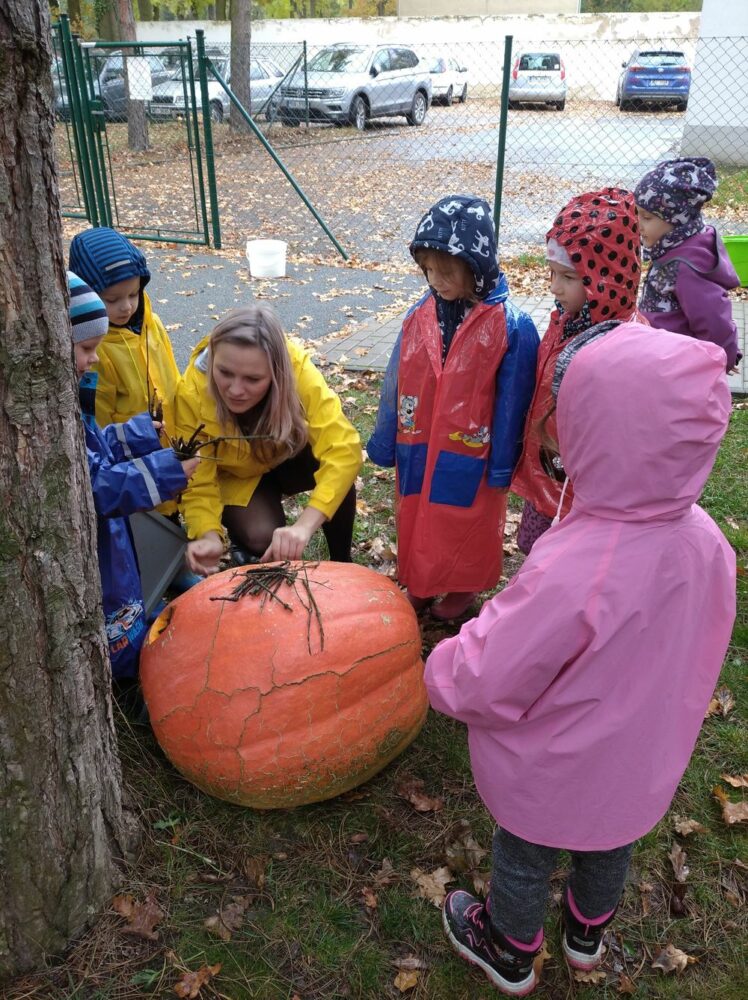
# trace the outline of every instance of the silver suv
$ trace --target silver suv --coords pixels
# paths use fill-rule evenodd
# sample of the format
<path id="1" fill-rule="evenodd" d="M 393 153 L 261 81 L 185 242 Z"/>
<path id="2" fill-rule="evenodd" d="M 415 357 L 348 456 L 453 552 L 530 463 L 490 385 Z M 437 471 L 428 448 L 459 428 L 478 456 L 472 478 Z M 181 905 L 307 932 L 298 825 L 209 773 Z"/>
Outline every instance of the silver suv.
<path id="1" fill-rule="evenodd" d="M 307 64 L 306 85 L 304 71 L 301 66 L 282 88 L 278 111 L 279 120 L 284 124 L 294 126 L 303 121 L 351 124 L 363 131 L 370 118 L 404 115 L 410 125 L 421 126 L 431 101 L 432 85 L 427 66 L 412 48 L 392 45 L 371 46 L 352 44 L 337 44 L 322 49 Z"/>

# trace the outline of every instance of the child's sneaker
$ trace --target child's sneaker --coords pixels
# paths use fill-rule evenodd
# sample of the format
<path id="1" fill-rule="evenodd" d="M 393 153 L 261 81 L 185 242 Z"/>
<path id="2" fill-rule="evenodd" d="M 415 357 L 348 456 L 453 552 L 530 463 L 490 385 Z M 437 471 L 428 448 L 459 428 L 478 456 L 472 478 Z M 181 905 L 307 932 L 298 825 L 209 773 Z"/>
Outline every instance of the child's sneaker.
<path id="1" fill-rule="evenodd" d="M 604 929 L 609 925 L 615 915 L 616 909 L 590 922 L 579 911 L 568 886 L 563 896 L 563 914 L 564 928 L 562 942 L 564 954 L 569 965 L 573 968 L 581 970 L 592 970 L 602 962 Z"/>
<path id="2" fill-rule="evenodd" d="M 443 924 L 448 938 L 457 952 L 470 962 L 480 967 L 501 992 L 514 996 L 525 996 L 532 992 L 537 984 L 533 963 L 540 949 L 534 946 L 524 949 L 497 935 L 491 929 L 486 907 L 480 899 L 463 890 L 449 892 L 445 900 L 443 911 Z"/>
<path id="3" fill-rule="evenodd" d="M 450 621 L 463 615 L 469 609 L 478 593 L 476 592 L 450 592 L 438 600 L 431 608 L 431 614 L 435 619 L 443 621 Z"/>

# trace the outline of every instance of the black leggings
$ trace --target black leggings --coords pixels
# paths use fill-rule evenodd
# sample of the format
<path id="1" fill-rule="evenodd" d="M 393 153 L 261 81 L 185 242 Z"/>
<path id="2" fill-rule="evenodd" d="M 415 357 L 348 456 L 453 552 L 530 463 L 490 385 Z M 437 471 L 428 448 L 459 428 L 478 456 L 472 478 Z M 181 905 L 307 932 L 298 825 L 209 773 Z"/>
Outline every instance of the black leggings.
<path id="1" fill-rule="evenodd" d="M 300 452 L 263 475 L 248 505 L 244 507 L 230 505 L 224 507 L 223 522 L 233 543 L 255 556 L 262 556 L 271 542 L 274 530 L 287 524 L 281 498 L 314 489 L 314 475 L 320 464 L 313 454 L 309 443 Z M 356 507 L 356 493 L 353 485 L 333 516 L 321 526 L 327 542 L 331 561 L 351 562 L 351 548 Z"/>

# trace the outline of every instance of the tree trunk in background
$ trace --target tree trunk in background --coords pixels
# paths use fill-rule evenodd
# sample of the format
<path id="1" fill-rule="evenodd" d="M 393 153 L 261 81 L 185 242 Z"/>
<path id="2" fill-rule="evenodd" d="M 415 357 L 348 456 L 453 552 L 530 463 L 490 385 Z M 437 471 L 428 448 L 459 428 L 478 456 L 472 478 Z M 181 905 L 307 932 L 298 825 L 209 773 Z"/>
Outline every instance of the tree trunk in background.
<path id="1" fill-rule="evenodd" d="M 68 0 L 67 7 L 67 11 L 71 25 L 71 27 L 74 32 L 79 32 L 81 25 L 81 13 L 80 0 Z"/>
<path id="2" fill-rule="evenodd" d="M 216 21 L 226 21 L 226 0 L 217 0 L 215 9 L 216 11 Z"/>
<path id="3" fill-rule="evenodd" d="M 154 17 L 153 6 L 151 0 L 138 0 L 138 4 L 139 20 L 144 21 L 153 21 Z"/>
<path id="4" fill-rule="evenodd" d="M 95 540 L 96 526 L 79 414 L 66 301 L 58 187 L 53 151 L 53 100 L 48 0 L 4 0 L 0 15 L 0 193 L 0 573 L 0 981 L 35 968 L 66 947 L 106 905 L 119 880 L 116 862 L 130 845 L 121 799 L 121 778 L 111 711 L 110 674 L 102 615 Z"/>
<path id="5" fill-rule="evenodd" d="M 251 105 L 250 62 L 251 38 L 251 0 L 232 0 L 231 9 L 231 89 L 245 109 L 250 112 Z M 249 131 L 248 125 L 232 105 L 229 118 L 229 124 L 232 131 L 241 132 Z"/>
<path id="6" fill-rule="evenodd" d="M 128 142 L 129 149 L 135 151 L 143 151 L 149 149 L 149 134 L 145 100 L 127 100 Z M 113 0 L 113 6 L 116 35 L 116 41 L 136 41 L 137 38 L 132 4 L 132 0 Z M 129 89 L 128 72 L 128 64 L 131 57 L 126 51 L 123 55 L 123 59 L 126 85 Z M 133 86 L 134 93 L 137 98 L 137 86 Z"/>

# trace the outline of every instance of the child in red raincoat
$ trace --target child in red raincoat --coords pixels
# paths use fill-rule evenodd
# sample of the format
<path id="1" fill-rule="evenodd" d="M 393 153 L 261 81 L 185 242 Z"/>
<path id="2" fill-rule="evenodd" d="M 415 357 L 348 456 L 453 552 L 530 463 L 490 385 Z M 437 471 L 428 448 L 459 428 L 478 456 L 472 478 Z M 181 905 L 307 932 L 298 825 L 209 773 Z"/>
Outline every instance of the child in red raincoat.
<path id="1" fill-rule="evenodd" d="M 575 197 L 560 211 L 546 237 L 551 292 L 556 297 L 556 306 L 538 353 L 534 396 L 527 416 L 522 453 L 511 483 L 512 490 L 526 500 L 518 536 L 518 547 L 527 555 L 538 537 L 551 526 L 553 516 L 566 514 L 571 507 L 572 491 L 559 458 L 544 447 L 544 439 L 557 437 L 551 385 L 558 355 L 571 339 L 603 322 L 647 321 L 635 309 L 641 271 L 639 226 L 633 194 L 621 189 L 605 188 Z"/>
<path id="2" fill-rule="evenodd" d="M 416 611 L 424 608 L 438 595 L 443 595 L 431 608 L 431 615 L 445 621 L 463 615 L 479 591 L 494 587 L 500 579 L 507 489 L 519 454 L 525 417 L 533 389 L 538 337 L 533 321 L 509 302 L 507 283 L 498 265 L 495 231 L 489 206 L 481 199 L 461 195 L 442 198 L 421 219 L 410 249 L 429 283 L 429 290 L 408 313 L 386 372 L 375 430 L 367 445 L 368 457 L 378 465 L 396 467 L 396 507 L 399 579 Z"/>

